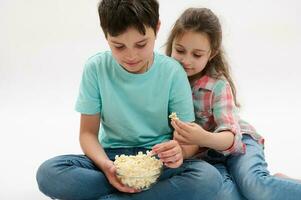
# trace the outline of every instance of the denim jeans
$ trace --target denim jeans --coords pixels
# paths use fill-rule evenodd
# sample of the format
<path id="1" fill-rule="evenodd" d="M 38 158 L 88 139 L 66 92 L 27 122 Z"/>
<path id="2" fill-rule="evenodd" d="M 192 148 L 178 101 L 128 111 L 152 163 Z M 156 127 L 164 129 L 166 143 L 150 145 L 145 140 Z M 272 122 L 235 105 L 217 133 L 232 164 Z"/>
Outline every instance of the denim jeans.
<path id="1" fill-rule="evenodd" d="M 267 169 L 267 164 L 264 155 L 263 147 L 248 135 L 243 135 L 243 141 L 246 145 L 246 152 L 244 155 L 230 156 L 226 159 L 224 164 L 219 163 L 214 165 L 221 173 L 224 179 L 222 188 L 217 199 L 229 199 L 234 200 L 238 199 L 259 200 L 301 200 L 301 182 L 289 179 L 281 178 L 270 175 L 269 171 Z"/>
<path id="2" fill-rule="evenodd" d="M 232 176 L 229 172 L 225 164 L 223 163 L 218 163 L 216 164 L 212 164 L 215 166 L 222 176 L 223 180 L 223 182 L 221 190 L 219 191 L 216 199 L 219 200 L 246 200 L 240 193 L 240 192 Z"/>
<path id="3" fill-rule="evenodd" d="M 243 141 L 246 145 L 246 154 L 238 156 L 231 156 L 227 161 L 227 166 L 230 173 L 233 177 L 236 183 L 241 194 L 245 197 L 250 200 L 297 200 L 301 199 L 301 183 L 297 181 L 289 179 L 281 178 L 270 175 L 267 166 L 264 155 L 263 147 L 260 145 L 248 135 L 243 135 Z"/>
<path id="4" fill-rule="evenodd" d="M 168 168 L 164 169 L 158 183 L 148 190 L 133 194 L 121 193 L 111 186 L 105 176 L 93 163 L 89 158 L 83 155 L 65 155 L 55 157 L 44 162 L 39 168 L 37 172 L 37 180 L 40 191 L 51 198 L 55 199 L 86 200 L 104 199 L 111 200 L 141 199 L 146 200 L 163 200 L 167 199 L 180 200 L 186 199 L 193 200 L 207 200 L 216 199 L 216 196 L 222 185 L 222 179 L 217 169 L 211 165 L 204 161 L 198 160 L 185 160 L 183 164 L 178 168 L 174 169 Z M 135 155 L 140 151 L 144 151 L 147 149 L 137 148 L 129 148 L 125 149 L 104 149 L 111 160 L 114 160 L 115 156 L 120 154 Z"/>

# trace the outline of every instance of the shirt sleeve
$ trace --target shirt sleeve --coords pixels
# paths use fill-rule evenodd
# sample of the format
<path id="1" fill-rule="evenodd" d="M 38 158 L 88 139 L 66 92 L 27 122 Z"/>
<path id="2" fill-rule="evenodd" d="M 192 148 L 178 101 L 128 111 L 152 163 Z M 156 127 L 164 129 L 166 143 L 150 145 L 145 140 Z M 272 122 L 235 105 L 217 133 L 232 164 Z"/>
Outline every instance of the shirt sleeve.
<path id="1" fill-rule="evenodd" d="M 92 115 L 93 114 L 100 113 L 101 109 L 101 98 L 100 91 L 98 83 L 98 78 L 97 74 L 96 63 L 91 62 L 87 62 L 84 68 L 82 79 L 80 84 L 79 93 L 76 103 L 75 108 L 75 110 L 83 114 L 88 114 Z"/>
<path id="2" fill-rule="evenodd" d="M 186 73 L 181 66 L 177 66 L 178 68 L 175 72 L 175 73 L 172 80 L 170 93 L 169 104 L 169 114 L 173 112 L 176 112 L 178 118 L 182 121 L 187 122 L 191 122 L 195 120 L 194 112 L 193 107 L 192 93 L 191 90 Z M 180 64 L 176 63 L 174 63 L 178 65 Z"/>
<path id="3" fill-rule="evenodd" d="M 229 149 L 219 152 L 225 155 L 234 154 L 241 154 L 245 153 L 245 145 L 242 141 L 242 135 L 240 129 L 239 123 L 238 108 L 235 106 L 234 99 L 231 88 L 228 82 L 221 80 L 223 81 L 218 81 L 216 85 L 213 90 L 213 113 L 216 125 L 215 134 L 224 131 L 231 131 L 234 135 L 234 141 L 231 147 Z"/>

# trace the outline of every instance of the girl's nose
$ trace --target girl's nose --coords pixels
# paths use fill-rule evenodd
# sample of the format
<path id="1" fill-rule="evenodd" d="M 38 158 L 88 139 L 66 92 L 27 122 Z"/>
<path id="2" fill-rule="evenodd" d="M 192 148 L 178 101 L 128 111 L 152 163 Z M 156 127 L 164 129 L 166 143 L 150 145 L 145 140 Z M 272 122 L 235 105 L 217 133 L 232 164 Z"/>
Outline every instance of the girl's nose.
<path id="1" fill-rule="evenodd" d="M 185 66 L 189 66 L 190 64 L 189 58 L 188 60 L 186 57 L 183 57 L 181 60 L 182 65 Z"/>

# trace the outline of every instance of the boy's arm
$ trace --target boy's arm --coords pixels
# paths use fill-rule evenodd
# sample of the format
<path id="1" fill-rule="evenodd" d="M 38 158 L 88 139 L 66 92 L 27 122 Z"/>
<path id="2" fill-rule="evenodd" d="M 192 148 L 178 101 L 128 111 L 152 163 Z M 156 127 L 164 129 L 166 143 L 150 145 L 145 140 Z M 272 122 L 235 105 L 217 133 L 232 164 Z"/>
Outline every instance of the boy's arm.
<path id="1" fill-rule="evenodd" d="M 81 114 L 80 129 L 80 144 L 83 151 L 85 155 L 86 155 L 96 164 L 98 168 L 103 170 L 106 161 L 109 160 L 104 150 L 98 140 L 98 134 L 100 122 L 100 114 L 90 115 Z"/>
<path id="2" fill-rule="evenodd" d="M 113 163 L 107 156 L 103 148 L 98 140 L 98 134 L 100 122 L 100 114 L 93 115 L 89 115 L 81 114 L 80 131 L 80 144 L 83 151 L 85 155 L 89 157 L 95 164 L 106 176 L 111 184 L 117 189 L 122 192 L 126 192 L 131 193 L 138 192 L 131 188 L 127 187 L 120 183 L 116 176 L 116 169 Z"/>

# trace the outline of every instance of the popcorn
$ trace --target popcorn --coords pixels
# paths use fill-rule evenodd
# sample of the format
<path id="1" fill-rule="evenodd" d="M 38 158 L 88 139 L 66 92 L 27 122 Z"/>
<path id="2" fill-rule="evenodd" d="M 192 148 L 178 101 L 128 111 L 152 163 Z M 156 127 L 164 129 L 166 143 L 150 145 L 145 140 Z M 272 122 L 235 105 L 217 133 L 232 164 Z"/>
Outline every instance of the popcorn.
<path id="1" fill-rule="evenodd" d="M 161 161 L 151 155 L 151 152 L 147 151 L 145 155 L 140 151 L 136 156 L 130 155 L 131 156 L 123 155 L 118 156 L 116 154 L 114 164 L 117 169 L 117 176 L 123 184 L 136 189 L 143 190 L 148 189 L 152 184 L 156 182 L 157 179 L 160 175 L 163 164 Z"/>
<path id="2" fill-rule="evenodd" d="M 174 120 L 179 119 L 177 116 L 176 112 L 172 112 L 169 116 L 170 119 Z"/>

